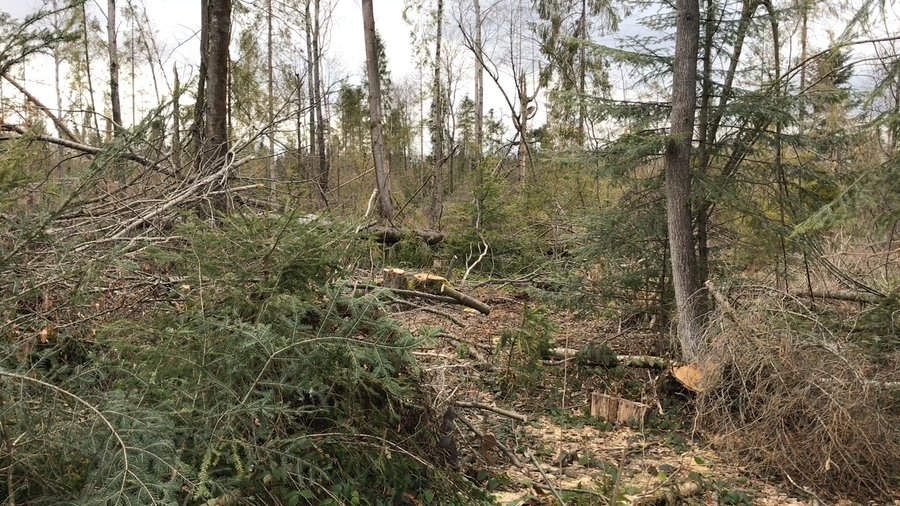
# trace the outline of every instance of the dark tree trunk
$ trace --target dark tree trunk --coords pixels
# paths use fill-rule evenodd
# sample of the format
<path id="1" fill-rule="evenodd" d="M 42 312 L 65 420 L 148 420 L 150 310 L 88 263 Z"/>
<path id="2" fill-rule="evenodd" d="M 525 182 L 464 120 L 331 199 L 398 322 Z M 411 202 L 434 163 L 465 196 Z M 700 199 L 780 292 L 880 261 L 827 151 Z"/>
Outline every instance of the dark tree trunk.
<path id="1" fill-rule="evenodd" d="M 389 170 L 385 163 L 381 88 L 379 66 L 376 44 L 373 7 L 373 0 L 362 0 L 362 8 L 369 91 L 369 102 L 371 121 L 371 138 L 376 177 L 376 183 L 379 194 L 380 214 L 382 221 L 391 223 L 393 219 L 393 207 L 391 199 L 391 192 Z"/>
<path id="2" fill-rule="evenodd" d="M 690 361 L 696 360 L 703 352 L 701 329 L 701 300 L 691 216 L 691 157 L 696 101 L 697 62 L 699 40 L 699 0 L 676 0 L 677 14 L 675 54 L 673 69 L 673 86 L 670 134 L 665 147 L 666 204 L 673 279 L 678 317 L 677 333 L 683 358 Z"/>
<path id="3" fill-rule="evenodd" d="M 229 49 L 231 25 L 231 0 L 208 0 L 209 12 L 209 27 L 206 98 L 208 102 L 203 152 L 204 167 L 209 171 L 218 170 L 225 161 L 226 154 L 229 148 L 228 141 L 228 110 Z"/>
<path id="4" fill-rule="evenodd" d="M 198 84 L 194 110 L 194 117 L 190 132 L 193 145 L 194 163 L 196 169 L 201 168 L 206 114 L 206 86 L 209 56 L 209 0 L 201 0 L 201 23 L 200 46 L 200 63 L 198 73 Z"/>
<path id="5" fill-rule="evenodd" d="M 316 115 L 315 86 L 313 69 L 315 56 L 313 50 L 312 37 L 313 33 L 310 8 L 311 0 L 307 0 L 305 4 L 305 20 L 307 63 L 307 77 L 309 108 L 309 156 L 306 170 L 306 174 L 309 179 L 313 181 L 314 192 L 321 203 L 321 196 L 318 190 L 318 185 L 313 176 L 316 157 Z"/>
<path id="6" fill-rule="evenodd" d="M 327 195 L 329 187 L 329 162 L 327 156 L 325 141 L 325 130 L 327 124 L 323 117 L 323 86 L 321 68 L 321 56 L 319 44 L 321 35 L 320 31 L 320 0 L 314 0 L 314 6 L 312 48 L 313 52 L 313 73 L 316 114 L 317 118 L 316 141 L 318 160 L 318 188 L 320 200 L 324 207 L 328 207 Z"/>

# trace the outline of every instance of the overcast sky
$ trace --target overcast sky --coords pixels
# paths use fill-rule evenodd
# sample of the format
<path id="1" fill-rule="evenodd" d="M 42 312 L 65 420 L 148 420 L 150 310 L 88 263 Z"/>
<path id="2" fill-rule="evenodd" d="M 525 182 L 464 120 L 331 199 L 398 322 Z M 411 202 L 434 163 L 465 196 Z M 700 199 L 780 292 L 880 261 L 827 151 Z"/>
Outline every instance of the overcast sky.
<path id="1" fill-rule="evenodd" d="M 144 4 L 163 57 L 163 69 L 169 82 L 160 86 L 162 95 L 168 95 L 173 63 L 177 65 L 183 81 L 195 74 L 199 56 L 200 0 L 131 0 L 139 8 Z M 365 56 L 362 34 L 361 0 L 323 0 L 334 7 L 326 48 L 328 57 L 326 71 L 332 80 L 345 78 L 354 83 L 360 82 Z M 412 27 L 402 19 L 405 0 L 376 0 L 375 5 L 376 26 L 387 48 L 389 68 L 395 83 L 407 78 L 418 84 L 417 58 L 411 35 Z M 46 56 L 39 56 L 30 61 L 25 70 L 25 85 L 51 108 L 55 103 L 52 60 Z M 457 55 L 458 99 L 471 92 L 472 56 L 451 39 L 444 52 Z M 615 67 L 610 69 L 614 98 L 634 99 L 636 92 L 649 83 L 636 83 Z M 157 103 L 148 71 L 139 70 L 136 79 L 138 116 Z M 618 37 L 649 33 L 639 22 L 640 14 L 636 13 L 621 22 L 619 32 L 594 41 L 611 46 L 619 46 Z M 844 24 L 817 14 L 812 25 L 811 44 L 823 47 L 828 43 L 830 30 L 841 30 Z M 0 0 L 0 9 L 20 18 L 42 6 L 42 0 Z M 486 109 L 493 108 L 503 116 L 508 116 L 508 106 L 494 84 L 485 77 Z M 94 53 L 93 69 L 97 99 L 101 104 L 106 65 L 105 53 L 99 50 Z M 130 68 L 121 68 L 120 73 L 124 121 L 131 124 Z M 502 9 L 511 10 L 517 5 L 529 6 L 532 0 L 500 0 L 500 2 L 484 1 L 485 6 L 496 4 L 500 7 L 487 13 L 488 18 L 500 18 Z M 289 64 L 301 61 L 297 51 L 290 47 L 277 47 L 275 57 L 277 61 Z M 88 0 L 89 11 L 105 25 L 106 0 Z M 447 1 L 444 31 L 455 30 L 455 7 L 459 2 Z M 886 25 L 885 32 L 896 32 L 900 26 L 899 7 L 888 1 L 887 8 L 893 13 L 894 29 Z M 538 115 L 532 125 L 542 124 L 546 112 L 539 95 Z M 796 57 L 799 51 L 794 37 L 786 53 Z M 127 22 L 121 14 L 118 21 L 120 35 L 128 30 Z M 117 0 L 121 10 L 130 0 Z M 263 0 L 244 1 L 249 6 L 255 2 L 263 6 Z M 865 47 L 855 46 L 854 52 L 866 51 Z M 2 88 L 6 96 L 11 93 L 8 85 Z M 260 31 L 260 43 L 264 43 L 265 31 Z M 662 81 L 651 85 L 666 86 Z M 64 64 L 62 80 L 66 80 Z M 512 89 L 510 81 L 503 84 Z M 850 0 L 855 4 L 863 0 Z M 97 37 L 106 38 L 102 32 Z"/>

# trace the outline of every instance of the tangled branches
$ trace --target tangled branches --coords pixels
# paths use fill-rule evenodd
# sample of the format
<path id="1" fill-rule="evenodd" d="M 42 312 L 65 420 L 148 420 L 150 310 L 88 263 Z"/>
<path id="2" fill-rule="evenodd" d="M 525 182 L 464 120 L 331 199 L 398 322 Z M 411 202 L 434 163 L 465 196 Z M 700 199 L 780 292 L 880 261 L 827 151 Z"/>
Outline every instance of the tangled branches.
<path id="1" fill-rule="evenodd" d="M 709 363 L 714 364 L 705 390 L 699 398 L 698 414 L 700 426 L 716 436 L 721 445 L 764 474 L 776 474 L 811 493 L 869 498 L 889 494 L 898 486 L 900 445 L 900 408 L 894 378 L 877 377 L 877 369 L 865 360 L 846 337 L 832 334 L 821 313 L 815 313 L 795 299 L 758 293 L 742 301 L 740 309 L 727 315 L 720 313 L 711 339 L 712 347 Z M 883 371 L 898 371 L 895 363 Z"/>

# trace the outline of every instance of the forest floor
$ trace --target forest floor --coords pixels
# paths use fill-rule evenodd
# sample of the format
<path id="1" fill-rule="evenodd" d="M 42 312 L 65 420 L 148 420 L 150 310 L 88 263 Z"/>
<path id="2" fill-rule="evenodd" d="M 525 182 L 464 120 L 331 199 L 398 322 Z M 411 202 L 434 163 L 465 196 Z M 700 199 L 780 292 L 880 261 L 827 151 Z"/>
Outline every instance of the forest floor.
<path id="1" fill-rule="evenodd" d="M 524 423 L 488 410 L 456 407 L 454 411 L 481 432 L 479 436 L 457 419 L 457 441 L 462 469 L 494 494 L 500 504 L 556 504 L 558 494 L 566 504 L 610 504 L 609 497 L 616 497 L 619 504 L 808 504 L 811 500 L 794 497 L 803 494 L 750 475 L 692 430 L 691 394 L 671 379 L 667 371 L 620 366 L 610 369 L 580 365 L 572 360 L 537 360 L 529 362 L 521 346 L 511 349 L 501 338 L 505 330 L 526 328 L 524 307 L 540 305 L 523 293 L 484 287 L 467 292 L 492 306 L 488 317 L 454 305 L 439 308 L 462 323 L 461 328 L 443 316 L 416 310 L 396 315 L 415 335 L 434 335 L 438 326 L 444 330 L 416 355 L 442 402 L 476 402 L 509 410 L 528 417 Z M 659 354 L 663 337 L 658 331 L 635 328 L 620 328 L 617 322 L 595 316 L 555 310 L 546 312 L 546 319 L 552 321 L 551 346 L 578 349 L 588 344 L 605 344 L 618 354 Z M 643 428 L 612 425 L 588 416 L 590 397 L 594 390 L 651 405 L 652 412 Z M 503 445 L 516 452 L 517 464 L 501 451 Z M 520 334 L 519 340 L 528 340 L 528 334 Z"/>

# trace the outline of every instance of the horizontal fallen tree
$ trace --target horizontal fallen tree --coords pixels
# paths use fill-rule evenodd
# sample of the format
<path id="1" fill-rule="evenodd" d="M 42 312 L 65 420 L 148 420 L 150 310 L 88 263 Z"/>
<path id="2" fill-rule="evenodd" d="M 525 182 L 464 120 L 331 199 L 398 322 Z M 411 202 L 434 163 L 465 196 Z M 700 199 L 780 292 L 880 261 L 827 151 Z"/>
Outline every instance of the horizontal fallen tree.
<path id="1" fill-rule="evenodd" d="M 384 275 L 382 286 L 390 289 L 399 294 L 418 296 L 423 294 L 448 298 L 456 303 L 473 309 L 485 315 L 490 314 L 491 309 L 487 304 L 450 286 L 447 278 L 428 273 L 411 274 L 401 269 L 393 268 L 383 269 Z"/>
<path id="2" fill-rule="evenodd" d="M 560 347 L 551 349 L 550 354 L 555 357 L 567 360 L 577 359 L 588 365 L 611 367 L 618 365 L 633 367 L 653 369 L 664 369 L 673 365 L 672 361 L 666 358 L 647 355 L 618 355 L 606 346 L 586 346 L 582 349 L 564 348 Z"/>

